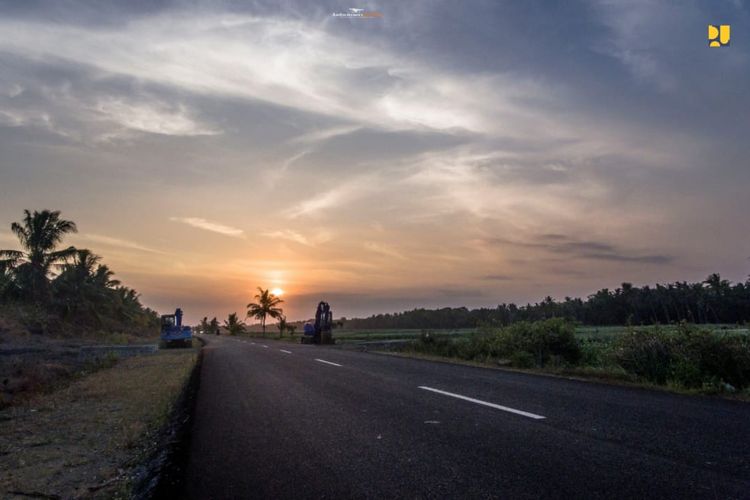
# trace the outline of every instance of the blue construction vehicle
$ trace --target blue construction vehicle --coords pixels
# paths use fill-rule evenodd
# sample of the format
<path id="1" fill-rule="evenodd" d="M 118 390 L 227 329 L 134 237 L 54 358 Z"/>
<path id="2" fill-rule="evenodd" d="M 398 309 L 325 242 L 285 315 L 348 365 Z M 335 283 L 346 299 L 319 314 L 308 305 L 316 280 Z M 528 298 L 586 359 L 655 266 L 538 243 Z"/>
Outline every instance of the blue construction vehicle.
<path id="1" fill-rule="evenodd" d="M 329 303 L 321 301 L 318 305 L 315 318 L 315 324 L 308 323 L 304 325 L 303 334 L 301 338 L 301 343 L 306 344 L 334 344 L 335 340 L 332 336 L 332 326 L 333 328 L 332 314 Z"/>
<path id="2" fill-rule="evenodd" d="M 161 342 L 164 347 L 170 347 L 175 346 L 188 347 L 192 347 L 192 331 L 190 327 L 182 325 L 183 311 L 178 307 L 173 315 L 161 315 Z"/>

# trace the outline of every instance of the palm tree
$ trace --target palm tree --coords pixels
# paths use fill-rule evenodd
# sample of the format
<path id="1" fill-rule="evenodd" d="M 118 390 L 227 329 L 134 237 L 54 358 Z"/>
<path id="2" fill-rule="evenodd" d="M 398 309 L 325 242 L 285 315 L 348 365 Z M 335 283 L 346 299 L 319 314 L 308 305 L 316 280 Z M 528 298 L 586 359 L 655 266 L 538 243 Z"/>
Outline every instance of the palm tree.
<path id="1" fill-rule="evenodd" d="M 256 302 L 252 302 L 247 305 L 248 311 L 246 316 L 255 318 L 261 321 L 263 336 L 265 336 L 266 318 L 269 317 L 277 319 L 283 316 L 283 310 L 277 306 L 284 301 L 268 291 L 268 289 L 264 290 L 258 286 L 259 293 L 255 295 Z"/>
<path id="2" fill-rule="evenodd" d="M 233 313 L 228 315 L 228 319 L 224 321 L 224 327 L 228 330 L 229 334 L 233 336 L 245 332 L 245 324 L 241 322 L 238 318 L 237 313 Z"/>
<path id="3" fill-rule="evenodd" d="M 60 262 L 73 255 L 77 249 L 71 246 L 63 250 L 56 250 L 65 235 L 71 232 L 77 232 L 77 228 L 74 222 L 60 218 L 60 211 L 41 210 L 32 212 L 25 209 L 23 223 L 13 222 L 10 228 L 18 238 L 24 251 L 12 250 L 0 250 L 0 262 L 4 267 L 13 266 L 15 277 L 24 293 L 28 293 L 34 301 L 41 302 L 47 298 L 49 287 L 48 278 L 52 265 Z"/>
<path id="4" fill-rule="evenodd" d="M 16 284 L 13 273 L 14 267 L 14 263 L 3 259 L 0 263 L 0 301 L 12 297 L 16 296 Z"/>
<path id="5" fill-rule="evenodd" d="M 79 311 L 87 312 L 90 317 L 98 317 L 102 308 L 111 305 L 114 297 L 113 292 L 120 282 L 113 278 L 114 274 L 106 265 L 99 264 L 101 258 L 87 249 L 75 250 L 73 257 L 60 266 L 61 272 L 52 282 L 52 294 L 53 304 L 61 307 L 64 315 L 68 316 Z"/>
<path id="6" fill-rule="evenodd" d="M 279 338 L 283 337 L 284 332 L 287 330 L 287 323 L 286 318 L 282 315 L 279 319 L 277 325 L 277 327 L 279 331 Z"/>

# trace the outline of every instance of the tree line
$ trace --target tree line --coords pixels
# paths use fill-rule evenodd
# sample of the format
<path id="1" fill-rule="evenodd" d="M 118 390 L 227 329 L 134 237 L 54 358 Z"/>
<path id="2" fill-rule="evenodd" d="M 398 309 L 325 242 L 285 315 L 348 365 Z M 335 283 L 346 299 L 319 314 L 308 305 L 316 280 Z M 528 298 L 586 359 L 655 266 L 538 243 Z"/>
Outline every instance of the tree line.
<path id="1" fill-rule="evenodd" d="M 101 262 L 101 258 L 87 249 L 80 249 L 72 246 L 62 247 L 65 235 L 78 232 L 74 221 L 63 219 L 60 211 L 43 210 L 31 212 L 25 209 L 22 221 L 11 223 L 11 230 L 19 241 L 21 250 L 0 250 L 0 304 L 21 306 L 30 329 L 42 332 L 55 331 L 74 324 L 77 329 L 97 329 L 136 333 L 159 326 L 158 313 L 141 305 L 137 291 L 123 285 L 115 279 L 113 271 Z"/>
<path id="2" fill-rule="evenodd" d="M 246 317 L 256 319 L 260 321 L 262 328 L 262 333 L 265 337 L 266 329 L 266 321 L 269 317 L 277 320 L 276 328 L 279 330 L 279 337 L 283 336 L 286 331 L 291 335 L 295 334 L 296 326 L 288 323 L 281 307 L 279 307 L 284 301 L 266 289 L 258 287 L 258 292 L 254 297 L 255 301 L 251 302 L 246 306 L 247 310 Z M 234 336 L 235 335 L 247 333 L 247 325 L 241 320 L 236 312 L 228 315 L 222 326 L 227 333 Z M 215 316 L 210 322 L 205 316 L 201 321 L 199 328 L 201 332 L 209 334 L 217 334 L 220 332 L 219 323 Z"/>
<path id="3" fill-rule="evenodd" d="M 416 309 L 398 313 L 373 315 L 369 317 L 346 320 L 346 327 L 356 329 L 407 329 L 470 328 L 485 325 L 505 326 L 519 321 L 535 321 L 553 318 L 563 318 L 587 325 L 605 326 L 630 324 L 635 325 L 668 324 L 684 321 L 692 323 L 723 323 L 736 324 L 750 321 L 750 278 L 744 282 L 733 283 L 724 279 L 718 274 L 712 274 L 702 281 L 691 283 L 685 281 L 651 286 L 636 287 L 628 282 L 613 290 L 603 288 L 585 299 L 568 297 L 560 301 L 548 297 L 537 303 L 518 306 L 512 303 L 503 303 L 494 308 L 483 308 L 469 309 L 465 307 L 430 309 Z"/>

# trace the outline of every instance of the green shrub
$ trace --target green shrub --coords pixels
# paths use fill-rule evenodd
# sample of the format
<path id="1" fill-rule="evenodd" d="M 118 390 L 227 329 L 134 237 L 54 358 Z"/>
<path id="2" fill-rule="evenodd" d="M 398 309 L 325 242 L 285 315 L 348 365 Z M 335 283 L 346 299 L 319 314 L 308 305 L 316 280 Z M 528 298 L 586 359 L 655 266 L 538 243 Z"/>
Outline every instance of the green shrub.
<path id="1" fill-rule="evenodd" d="M 618 339 L 615 357 L 619 365 L 623 367 L 626 371 L 634 374 L 646 380 L 660 384 L 665 384 L 670 374 L 671 350 L 671 341 L 668 334 L 657 328 L 652 329 L 633 329 Z"/>
<path id="2" fill-rule="evenodd" d="M 499 331 L 496 335 L 492 350 L 494 355 L 504 356 L 513 360 L 515 355 L 518 359 L 526 359 L 529 354 L 533 360 L 532 366 L 544 367 L 551 361 L 556 365 L 564 364 L 575 365 L 580 361 L 582 353 L 580 343 L 575 337 L 575 328 L 573 324 L 560 318 L 555 318 L 534 322 L 519 322 L 511 325 Z"/>
<path id="3" fill-rule="evenodd" d="M 736 388 L 743 388 L 750 385 L 750 348 L 747 337 L 738 335 L 718 334 L 706 329 L 702 329 L 691 325 L 680 325 L 675 338 L 673 369 L 673 380 L 688 388 L 699 388 L 705 385 L 714 385 L 729 384 Z M 686 369 L 684 365 L 691 365 L 690 370 Z"/>
<path id="4" fill-rule="evenodd" d="M 710 330 L 682 323 L 676 330 L 669 332 L 658 329 L 633 329 L 616 342 L 615 358 L 618 364 L 628 372 L 648 381 L 662 385 L 669 383 L 689 389 L 714 388 L 727 388 L 726 383 L 738 390 L 750 385 L 750 345 L 746 336 L 722 334 L 717 334 Z"/>
<path id="5" fill-rule="evenodd" d="M 534 366 L 535 362 L 534 356 L 531 353 L 523 351 L 518 351 L 510 355 L 511 366 L 518 368 L 531 368 Z"/>
<path id="6" fill-rule="evenodd" d="M 536 366 L 543 367 L 551 363 L 555 365 L 575 365 L 580 361 L 582 353 L 579 341 L 575 337 L 575 328 L 573 324 L 561 319 L 551 319 L 535 322 L 520 322 L 501 329 L 484 328 L 469 337 L 456 339 L 434 335 L 429 331 L 422 331 L 419 338 L 407 348 L 422 353 L 480 361 L 488 361 L 501 358 L 509 359 L 514 366 L 524 368 Z"/>
<path id="7" fill-rule="evenodd" d="M 430 330 L 423 330 L 417 340 L 409 345 L 408 349 L 422 353 L 448 357 L 456 357 L 457 353 L 457 349 L 455 343 L 449 338 L 434 335 Z"/>

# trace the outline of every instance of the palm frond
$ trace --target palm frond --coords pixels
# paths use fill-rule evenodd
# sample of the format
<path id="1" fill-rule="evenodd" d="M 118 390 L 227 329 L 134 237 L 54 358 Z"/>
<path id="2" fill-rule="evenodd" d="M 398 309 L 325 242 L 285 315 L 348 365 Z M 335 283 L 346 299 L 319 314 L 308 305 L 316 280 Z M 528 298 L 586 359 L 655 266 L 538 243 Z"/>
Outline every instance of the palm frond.
<path id="1" fill-rule="evenodd" d="M 0 257 L 5 257 L 7 261 L 8 260 L 17 261 L 23 258 L 24 254 L 23 252 L 15 250 L 0 250 Z"/>

